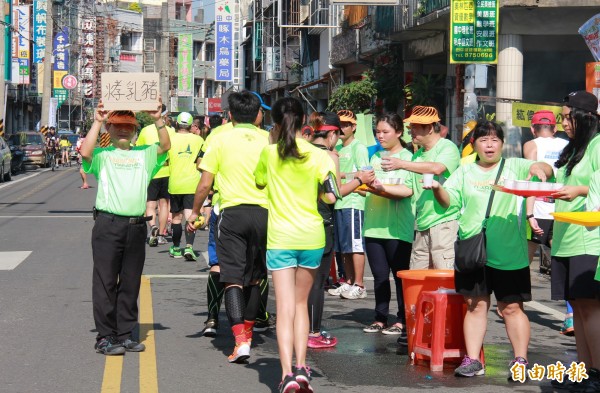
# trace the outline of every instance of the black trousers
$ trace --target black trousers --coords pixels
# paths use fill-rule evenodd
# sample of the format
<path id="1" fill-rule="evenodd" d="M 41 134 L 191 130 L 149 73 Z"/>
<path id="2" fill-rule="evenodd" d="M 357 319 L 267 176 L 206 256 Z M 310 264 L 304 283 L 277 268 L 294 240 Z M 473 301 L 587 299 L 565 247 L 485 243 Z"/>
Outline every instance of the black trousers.
<path id="1" fill-rule="evenodd" d="M 138 319 L 138 307 L 137 302 L 140 288 L 141 278 L 145 260 L 145 242 L 147 235 L 147 226 L 145 221 L 132 224 L 125 218 L 100 214 L 97 218 L 92 232 L 93 268 L 92 294 L 94 319 L 99 338 L 112 335 L 121 340 L 128 338 L 136 326 Z"/>

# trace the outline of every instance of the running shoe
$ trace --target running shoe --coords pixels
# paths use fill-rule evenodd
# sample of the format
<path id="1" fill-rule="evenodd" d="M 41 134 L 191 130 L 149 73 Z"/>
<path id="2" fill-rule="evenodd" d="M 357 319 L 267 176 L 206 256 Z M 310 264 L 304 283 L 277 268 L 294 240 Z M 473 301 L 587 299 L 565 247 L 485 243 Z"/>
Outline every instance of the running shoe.
<path id="1" fill-rule="evenodd" d="M 300 390 L 300 386 L 298 382 L 296 380 L 294 374 L 288 374 L 281 382 L 278 387 L 278 392 L 281 393 L 296 393 Z"/>
<path id="2" fill-rule="evenodd" d="M 205 323 L 205 327 L 202 333 L 204 335 L 202 336 L 211 337 L 215 337 L 217 334 L 217 330 L 219 326 L 218 320 L 214 318 L 209 318 Z"/>
<path id="3" fill-rule="evenodd" d="M 362 329 L 366 333 L 376 333 L 380 332 L 386 328 L 386 326 L 382 324 L 375 322 L 370 325 Z"/>
<path id="4" fill-rule="evenodd" d="M 326 348 L 330 348 L 334 347 L 337 343 L 337 338 L 333 337 L 329 333 L 325 331 L 321 331 L 319 336 L 309 336 L 307 346 L 308 348 L 317 349 Z"/>
<path id="5" fill-rule="evenodd" d="M 339 295 L 343 298 L 351 300 L 362 299 L 366 298 L 367 296 L 367 292 L 365 288 L 361 288 L 361 287 L 357 285 L 353 285 L 348 291 L 344 291 Z"/>
<path id="6" fill-rule="evenodd" d="M 351 287 L 351 285 L 346 283 L 344 283 L 339 286 L 339 287 L 330 289 L 329 288 L 328 293 L 333 296 L 339 296 L 343 293 L 342 292 L 348 291 Z"/>
<path id="7" fill-rule="evenodd" d="M 235 346 L 232 354 L 228 356 L 229 363 L 240 363 L 249 358 L 250 356 L 250 344 L 247 342 L 241 342 Z"/>
<path id="8" fill-rule="evenodd" d="M 397 340 L 397 343 L 401 346 L 408 346 L 408 338 L 407 331 L 406 329 L 402 329 L 402 331 L 400 335 Z"/>
<path id="9" fill-rule="evenodd" d="M 106 336 L 108 337 L 103 337 L 98 340 L 95 345 L 95 349 L 97 353 L 103 354 L 107 356 L 122 355 L 127 351 L 116 338 L 112 336 Z"/>
<path id="10" fill-rule="evenodd" d="M 160 235 L 157 237 L 157 241 L 158 245 L 163 245 L 168 243 L 168 242 L 165 238 L 165 237 Z"/>
<path id="11" fill-rule="evenodd" d="M 158 237 L 157 239 L 159 229 L 155 226 L 152 226 L 151 231 L 150 237 L 148 243 L 150 247 L 156 247 L 158 244 Z"/>
<path id="12" fill-rule="evenodd" d="M 455 376 L 466 377 L 480 376 L 485 374 L 485 369 L 479 360 L 475 359 L 471 359 L 469 356 L 465 356 L 462 361 L 461 365 L 455 369 Z"/>
<path id="13" fill-rule="evenodd" d="M 300 386 L 298 393 L 313 393 L 313 389 L 310 385 L 310 378 L 311 372 L 309 367 L 305 366 L 301 366 L 295 368 L 294 376 L 296 381 Z"/>
<path id="14" fill-rule="evenodd" d="M 573 317 L 566 317 L 565 319 L 562 327 L 560 333 L 566 336 L 574 336 L 575 332 L 573 322 Z"/>
<path id="15" fill-rule="evenodd" d="M 526 359 L 522 357 L 515 357 L 509 364 L 509 370 L 507 379 L 510 381 L 517 382 L 521 382 L 518 380 L 513 378 L 514 374 L 512 370 L 512 368 L 516 363 L 524 365 L 524 375 L 526 380 L 527 378 L 527 369 L 528 363 Z"/>
<path id="16" fill-rule="evenodd" d="M 188 246 L 184 249 L 183 254 L 184 258 L 188 261 L 196 261 L 198 258 L 197 254 L 195 252 L 191 246 Z"/>
<path id="17" fill-rule="evenodd" d="M 391 326 L 386 328 L 381 331 L 381 333 L 388 335 L 401 335 L 403 332 L 404 331 L 405 336 L 406 334 L 406 330 L 402 327 L 397 325 L 393 325 Z"/>
<path id="18" fill-rule="evenodd" d="M 268 330 L 276 327 L 276 315 L 274 314 L 269 313 L 268 315 L 268 319 L 267 320 L 259 319 L 258 318 L 255 320 L 255 324 L 253 328 L 253 331 L 259 333 L 265 332 Z"/>
<path id="19" fill-rule="evenodd" d="M 177 246 L 172 245 L 169 250 L 169 253 L 170 257 L 175 258 L 182 258 L 182 252 L 180 247 L 175 247 Z"/>
<path id="20" fill-rule="evenodd" d="M 141 343 L 131 340 L 131 338 L 128 338 L 128 339 L 121 341 L 121 345 L 124 347 L 127 352 L 143 352 L 145 349 L 145 344 Z"/>

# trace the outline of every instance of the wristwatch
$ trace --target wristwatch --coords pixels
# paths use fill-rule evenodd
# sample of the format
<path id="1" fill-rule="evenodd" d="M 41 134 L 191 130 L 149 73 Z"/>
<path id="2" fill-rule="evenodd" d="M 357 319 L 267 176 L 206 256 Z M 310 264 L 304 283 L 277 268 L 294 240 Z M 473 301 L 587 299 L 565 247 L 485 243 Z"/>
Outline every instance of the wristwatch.
<path id="1" fill-rule="evenodd" d="M 526 217 L 527 219 L 534 218 L 534 214 L 530 214 L 526 215 Z"/>

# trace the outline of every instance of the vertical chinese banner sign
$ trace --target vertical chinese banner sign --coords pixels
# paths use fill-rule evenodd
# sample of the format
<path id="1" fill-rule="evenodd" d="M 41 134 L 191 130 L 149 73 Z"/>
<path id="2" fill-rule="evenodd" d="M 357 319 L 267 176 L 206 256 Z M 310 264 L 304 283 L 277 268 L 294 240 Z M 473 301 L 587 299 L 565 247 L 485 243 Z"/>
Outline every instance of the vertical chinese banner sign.
<path id="1" fill-rule="evenodd" d="M 80 76 L 82 93 L 85 98 L 90 99 L 94 98 L 95 88 L 94 90 L 95 74 L 95 70 L 94 66 L 95 62 L 95 45 L 96 23 L 96 18 L 83 18 L 81 22 L 81 67 Z"/>
<path id="2" fill-rule="evenodd" d="M 477 63 L 490 64 L 497 64 L 498 53 L 499 0 L 453 0 L 451 4 L 450 45 L 451 50 L 450 57 L 450 62 L 456 64 L 473 64 Z"/>
<path id="3" fill-rule="evenodd" d="M 45 54 L 45 43 L 47 24 L 47 0 L 34 0 L 33 7 L 33 39 L 34 43 L 33 50 L 33 63 L 40 63 L 44 60 Z"/>
<path id="4" fill-rule="evenodd" d="M 187 33 L 178 35 L 178 96 L 193 96 L 192 86 L 193 84 L 193 41 L 192 34 Z"/>
<path id="5" fill-rule="evenodd" d="M 29 6 L 15 6 L 13 9 L 13 19 L 17 26 L 16 31 L 13 32 L 13 48 L 15 48 L 12 55 L 12 63 L 13 67 L 12 74 L 12 83 L 21 84 L 30 84 L 30 72 L 29 68 L 30 56 L 30 10 Z"/>
<path id="6" fill-rule="evenodd" d="M 233 81 L 233 33 L 232 29 L 233 25 L 233 15 L 229 3 L 231 2 L 227 1 L 218 1 L 215 3 L 216 37 L 215 78 L 216 81 L 230 82 Z"/>
<path id="7" fill-rule="evenodd" d="M 67 97 L 67 90 L 62 85 L 62 79 L 68 74 L 69 66 L 69 54 L 67 46 L 69 43 L 68 27 L 64 27 L 61 31 L 56 34 L 53 43 L 53 53 L 55 54 L 53 66 L 54 75 L 53 80 L 53 96 L 58 98 L 58 107 L 60 107 Z"/>

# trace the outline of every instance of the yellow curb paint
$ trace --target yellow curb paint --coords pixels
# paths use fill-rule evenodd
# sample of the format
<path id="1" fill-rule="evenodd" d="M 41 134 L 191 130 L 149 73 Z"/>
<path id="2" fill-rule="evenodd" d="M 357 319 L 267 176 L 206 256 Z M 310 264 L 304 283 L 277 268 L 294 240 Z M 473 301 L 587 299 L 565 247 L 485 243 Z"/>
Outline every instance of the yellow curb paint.
<path id="1" fill-rule="evenodd" d="M 119 393 L 121 388 L 122 371 L 123 365 L 124 356 L 106 356 L 105 366 L 102 386 L 101 393 Z"/>
<path id="2" fill-rule="evenodd" d="M 140 309 L 139 314 L 140 338 L 146 346 L 145 351 L 140 353 L 140 372 L 139 376 L 140 382 L 140 392 L 149 393 L 158 393 L 158 384 L 156 358 L 155 336 L 153 317 L 153 309 L 151 287 L 150 279 L 146 276 L 142 276 L 139 300 Z"/>

